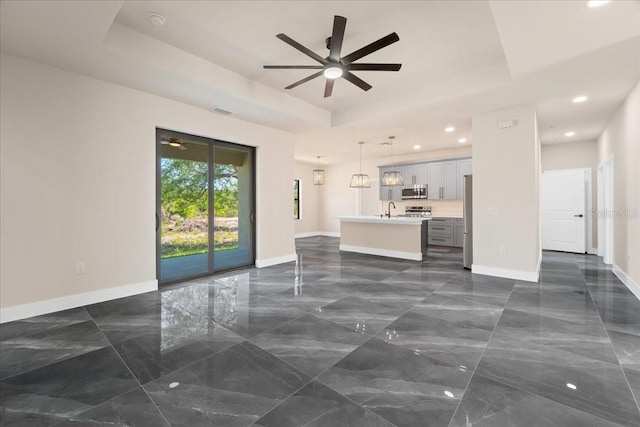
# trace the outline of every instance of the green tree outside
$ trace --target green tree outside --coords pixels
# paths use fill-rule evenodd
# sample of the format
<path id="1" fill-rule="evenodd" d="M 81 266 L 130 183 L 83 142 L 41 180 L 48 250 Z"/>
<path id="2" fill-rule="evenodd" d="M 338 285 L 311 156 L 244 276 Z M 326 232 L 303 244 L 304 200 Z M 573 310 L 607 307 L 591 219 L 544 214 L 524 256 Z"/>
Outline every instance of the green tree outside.
<path id="1" fill-rule="evenodd" d="M 208 167 L 206 163 L 179 159 L 162 158 L 161 165 L 162 235 L 162 258 L 206 253 L 208 249 Z M 214 214 L 216 219 L 231 219 L 238 217 L 238 187 L 237 168 L 232 165 L 214 164 Z M 230 221 L 214 229 L 215 250 L 227 250 L 237 248 L 238 237 L 237 222 Z"/>

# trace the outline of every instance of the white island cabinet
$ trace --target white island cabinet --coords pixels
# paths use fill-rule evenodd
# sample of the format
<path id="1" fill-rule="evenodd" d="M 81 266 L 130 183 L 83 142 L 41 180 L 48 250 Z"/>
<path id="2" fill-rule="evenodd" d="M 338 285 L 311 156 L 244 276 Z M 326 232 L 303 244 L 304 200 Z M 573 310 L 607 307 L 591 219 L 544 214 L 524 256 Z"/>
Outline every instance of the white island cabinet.
<path id="1" fill-rule="evenodd" d="M 344 216 L 339 218 L 341 222 L 340 237 L 340 250 L 344 251 L 412 260 L 420 261 L 427 252 L 427 221 L 432 218 L 426 217 L 397 217 L 363 216 Z"/>

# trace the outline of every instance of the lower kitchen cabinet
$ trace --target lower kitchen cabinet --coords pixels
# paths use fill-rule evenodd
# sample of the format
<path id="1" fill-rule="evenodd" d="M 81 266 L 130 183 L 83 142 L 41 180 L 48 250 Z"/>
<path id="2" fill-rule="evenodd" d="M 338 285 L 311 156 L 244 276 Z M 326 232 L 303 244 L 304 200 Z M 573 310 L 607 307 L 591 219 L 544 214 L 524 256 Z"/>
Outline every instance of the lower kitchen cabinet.
<path id="1" fill-rule="evenodd" d="M 464 224 L 463 219 L 454 219 L 454 233 L 453 237 L 454 239 L 453 246 L 456 247 L 463 247 L 464 237 Z"/>
<path id="2" fill-rule="evenodd" d="M 433 217 L 428 223 L 428 243 L 431 245 L 458 247 L 462 247 L 463 235 L 458 235 L 459 232 L 464 230 L 462 219 L 454 218 L 441 218 Z"/>

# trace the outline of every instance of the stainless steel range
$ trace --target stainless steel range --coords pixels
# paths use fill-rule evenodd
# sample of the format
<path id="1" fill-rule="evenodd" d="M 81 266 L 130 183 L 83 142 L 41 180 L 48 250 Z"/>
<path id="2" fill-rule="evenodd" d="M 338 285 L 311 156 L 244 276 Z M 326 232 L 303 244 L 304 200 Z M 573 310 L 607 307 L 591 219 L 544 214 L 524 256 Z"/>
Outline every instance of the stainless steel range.
<path id="1" fill-rule="evenodd" d="M 429 206 L 406 206 L 405 209 L 405 214 L 400 216 L 411 217 L 426 217 L 431 216 L 431 207 Z"/>

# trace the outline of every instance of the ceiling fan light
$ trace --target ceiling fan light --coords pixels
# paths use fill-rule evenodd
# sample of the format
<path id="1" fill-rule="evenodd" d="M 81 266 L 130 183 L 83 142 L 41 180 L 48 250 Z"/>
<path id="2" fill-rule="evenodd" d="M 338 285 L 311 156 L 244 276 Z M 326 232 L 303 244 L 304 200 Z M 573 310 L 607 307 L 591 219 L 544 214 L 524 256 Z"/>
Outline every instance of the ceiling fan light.
<path id="1" fill-rule="evenodd" d="M 179 141 L 175 140 L 172 140 L 167 144 L 173 147 L 181 147 L 182 145 Z"/>
<path id="2" fill-rule="evenodd" d="M 342 76 L 343 72 L 342 68 L 337 66 L 331 66 L 329 67 L 324 69 L 323 73 L 326 78 L 331 79 L 336 79 Z"/>

